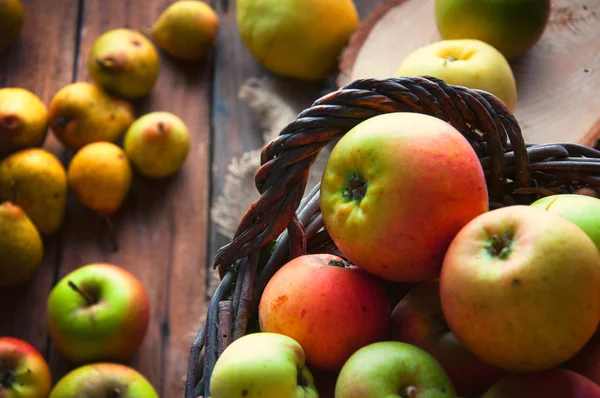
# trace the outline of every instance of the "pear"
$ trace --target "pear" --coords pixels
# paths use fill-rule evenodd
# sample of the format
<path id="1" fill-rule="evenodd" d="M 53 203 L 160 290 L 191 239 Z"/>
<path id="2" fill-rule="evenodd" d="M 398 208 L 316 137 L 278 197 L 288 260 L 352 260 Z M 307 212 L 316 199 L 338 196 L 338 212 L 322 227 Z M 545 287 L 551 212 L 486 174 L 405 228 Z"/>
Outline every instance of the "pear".
<path id="1" fill-rule="evenodd" d="M 169 112 L 151 112 L 137 119 L 130 127 L 125 135 L 123 144 L 125 152 L 138 172 L 147 178 L 164 178 L 172 175 L 180 169 L 185 161 L 190 147 L 190 134 L 188 128 L 181 118 Z"/>
<path id="2" fill-rule="evenodd" d="M 41 264 L 43 257 L 43 244 L 41 236 L 33 223 L 24 211 L 19 207 L 10 202 L 5 202 L 0 205 L 0 286 L 4 287 L 20 285 L 30 280 Z"/>
<path id="3" fill-rule="evenodd" d="M 132 180 L 132 170 L 127 156 L 119 146 L 109 142 L 97 142 L 86 145 L 77 152 L 71 161 L 67 172 L 69 187 L 78 201 L 100 215 L 108 216 L 116 212 L 120 207 L 130 189 Z"/>
<path id="4" fill-rule="evenodd" d="M 28 90 L 21 88 L 2 88 L 0 91 L 0 158 L 22 149 L 33 147 L 40 147 L 44 142 L 47 135 L 48 117 L 47 110 L 41 99 Z"/>
<path id="5" fill-rule="evenodd" d="M 0 52 L 1 52 L 8 48 L 12 43 L 16 41 L 22 29 L 24 17 L 24 11 L 23 6 L 20 0 L 0 0 Z"/>
<path id="6" fill-rule="evenodd" d="M 56 138 L 68 148 L 76 150 L 90 143 L 102 141 L 115 142 L 122 137 L 127 129 L 135 119 L 134 109 L 131 104 L 121 99 L 112 96 L 93 83 L 85 82 L 77 82 L 65 86 L 54 95 L 49 106 L 49 124 Z"/>
<path id="7" fill-rule="evenodd" d="M 167 7 L 152 26 L 151 35 L 157 46 L 175 58 L 186 60 L 197 60 L 203 58 L 207 52 L 215 46 L 219 23 L 218 15 L 211 6 L 204 2 L 195 0 L 179 0 Z"/>
<path id="8" fill-rule="evenodd" d="M 160 62 L 158 52 L 150 40 L 140 33 L 134 30 L 122 28 L 107 31 L 96 39 L 88 56 L 87 66 L 90 76 L 95 82 L 106 90 L 118 96 L 130 99 L 142 97 L 150 93 L 158 77 Z"/>
<path id="9" fill-rule="evenodd" d="M 59 229 L 64 219 L 68 189 L 66 172 L 64 166 L 55 155 L 41 148 L 30 148 L 14 153 L 3 160 L 0 164 L 0 201 L 9 200 L 21 207 L 36 226 L 42 235 L 51 235 Z"/>

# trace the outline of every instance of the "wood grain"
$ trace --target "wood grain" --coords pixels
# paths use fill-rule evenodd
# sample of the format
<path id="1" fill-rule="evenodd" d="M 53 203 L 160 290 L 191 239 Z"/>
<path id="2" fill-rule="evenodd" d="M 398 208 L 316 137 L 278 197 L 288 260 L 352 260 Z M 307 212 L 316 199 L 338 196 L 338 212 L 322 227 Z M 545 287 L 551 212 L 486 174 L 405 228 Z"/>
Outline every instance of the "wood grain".
<path id="1" fill-rule="evenodd" d="M 509 61 L 517 82 L 517 108 L 515 112 L 527 140 L 539 143 L 571 141 L 590 145 L 599 137 L 594 125 L 600 118 L 600 98 L 595 91 L 600 85 L 600 58 L 596 57 L 600 49 L 600 2 L 585 0 L 554 0 L 552 4 L 552 10 L 549 22 L 543 35 L 536 45 L 525 54 Z M 420 47 L 441 39 L 435 23 L 433 0 L 387 0 L 382 2 L 365 21 L 353 37 L 351 44 L 344 53 L 340 63 L 341 72 L 337 82 L 340 86 L 358 78 L 370 77 L 381 78 L 393 76 L 403 59 L 411 52 Z"/>
<path id="2" fill-rule="evenodd" d="M 20 37 L 14 45 L 0 55 L 0 81 L 2 87 L 22 87 L 36 94 L 46 106 L 55 92 L 72 80 L 75 53 L 78 0 L 55 0 L 52 5 L 46 0 L 29 0 L 24 3 L 25 14 L 24 23 Z M 54 283 L 57 259 L 59 255 L 60 232 L 51 237 L 44 239 L 44 260 L 39 270 L 31 282 L 19 288 L 0 290 L 0 336 L 14 336 L 28 341 L 43 354 L 47 353 L 48 339 L 45 315 L 46 308 L 45 303 L 50 290 Z M 62 150 L 54 137 L 49 134 L 43 147 L 62 157 Z"/>
<path id="3" fill-rule="evenodd" d="M 169 179 L 153 181 L 136 176 L 128 198 L 113 220 L 119 250 L 114 252 L 109 242 L 105 221 L 72 200 L 67 214 L 59 273 L 60 278 L 83 265 L 95 262 L 109 262 L 122 266 L 136 275 L 147 289 L 151 304 L 150 325 L 145 339 L 138 353 L 128 363 L 147 377 L 162 397 L 181 396 L 190 344 L 197 329 L 204 301 L 206 245 L 206 228 L 209 182 L 208 176 L 210 128 L 209 117 L 210 82 L 212 61 L 209 57 L 198 63 L 179 63 L 161 52 L 161 69 L 155 88 L 149 97 L 136 102 L 137 116 L 153 111 L 170 111 L 181 117 L 190 129 L 192 136 L 191 150 L 181 172 Z M 98 36 L 108 30 L 123 27 L 138 29 L 150 26 L 171 1 L 161 0 L 130 0 L 86 0 L 83 15 L 81 50 L 77 62 L 80 81 L 89 80 L 86 63 L 91 46 Z M 73 368 L 53 349 L 49 359 L 58 376 Z"/>

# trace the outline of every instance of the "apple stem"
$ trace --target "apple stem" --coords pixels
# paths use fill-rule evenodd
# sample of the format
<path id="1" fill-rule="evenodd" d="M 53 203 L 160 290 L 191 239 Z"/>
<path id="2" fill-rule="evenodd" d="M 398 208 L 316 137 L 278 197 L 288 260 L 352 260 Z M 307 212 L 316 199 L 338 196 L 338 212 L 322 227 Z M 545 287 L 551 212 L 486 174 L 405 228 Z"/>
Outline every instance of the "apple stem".
<path id="1" fill-rule="evenodd" d="M 120 389 L 116 388 L 114 388 L 111 392 L 110 397 L 113 398 L 117 398 L 121 396 L 121 392 Z"/>
<path id="2" fill-rule="evenodd" d="M 165 123 L 159 122 L 158 121 L 157 127 L 158 125 L 158 129 L 161 134 L 165 134 L 166 132 L 166 128 L 164 124 Z"/>
<path id="3" fill-rule="evenodd" d="M 89 294 L 77 286 L 76 284 L 69 280 L 68 282 L 68 286 L 81 295 L 87 302 L 89 306 L 94 305 L 95 301 Z"/>
<path id="4" fill-rule="evenodd" d="M 113 60 L 108 58 L 102 59 L 97 58 L 96 61 L 101 67 L 108 70 L 108 71 L 112 71 L 115 65 Z"/>

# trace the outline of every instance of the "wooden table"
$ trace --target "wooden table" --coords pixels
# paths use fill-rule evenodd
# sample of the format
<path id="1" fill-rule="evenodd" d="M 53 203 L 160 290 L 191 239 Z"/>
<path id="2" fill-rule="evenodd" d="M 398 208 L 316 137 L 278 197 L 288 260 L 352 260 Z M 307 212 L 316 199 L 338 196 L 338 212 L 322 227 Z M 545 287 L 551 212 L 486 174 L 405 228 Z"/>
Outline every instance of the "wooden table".
<path id="1" fill-rule="evenodd" d="M 193 64 L 178 63 L 161 53 L 160 75 L 152 95 L 135 103 L 138 115 L 157 110 L 170 111 L 180 116 L 189 126 L 193 134 L 193 142 L 187 162 L 179 174 L 165 181 L 149 181 L 137 177 L 125 204 L 114 219 L 115 233 L 120 245 L 119 251 L 113 251 L 107 236 L 104 221 L 70 198 L 64 226 L 55 236 L 45 239 L 45 259 L 32 283 L 20 288 L 0 292 L 0 336 L 14 336 L 32 343 L 50 362 L 54 383 L 74 366 L 59 356 L 49 339 L 45 321 L 46 300 L 50 290 L 61 277 L 83 265 L 95 262 L 111 262 L 131 270 L 146 285 L 151 301 L 151 322 L 145 339 L 139 351 L 128 364 L 141 371 L 156 387 L 162 398 L 182 397 L 190 345 L 204 319 L 206 302 L 214 286 L 209 286 L 212 259 L 217 249 L 228 241 L 217 232 L 208 214 L 211 203 L 222 190 L 224 172 L 231 158 L 245 151 L 262 146 L 257 117 L 238 97 L 239 86 L 249 77 L 268 74 L 253 58 L 241 42 L 236 28 L 235 1 L 211 0 L 211 4 L 219 14 L 221 25 L 216 50 L 202 62 Z M 26 19 L 20 40 L 0 57 L 0 87 L 23 87 L 35 93 L 47 104 L 58 90 L 73 81 L 90 81 L 86 68 L 86 61 L 91 45 L 100 34 L 110 29 L 125 27 L 136 29 L 150 26 L 172 0 L 23 0 L 26 10 Z M 62 147 L 50 132 L 45 146 L 67 163 L 72 155 Z M 355 0 L 362 19 L 381 0 Z M 315 94 L 335 87 L 332 79 L 310 88 Z"/>

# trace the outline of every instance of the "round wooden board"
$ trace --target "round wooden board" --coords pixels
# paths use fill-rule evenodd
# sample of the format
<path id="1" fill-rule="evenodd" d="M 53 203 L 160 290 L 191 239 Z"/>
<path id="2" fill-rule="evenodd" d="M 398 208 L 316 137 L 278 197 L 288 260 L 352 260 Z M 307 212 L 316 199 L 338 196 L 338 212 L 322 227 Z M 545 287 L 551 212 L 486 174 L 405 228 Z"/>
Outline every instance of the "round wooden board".
<path id="1" fill-rule="evenodd" d="M 515 114 L 527 141 L 536 143 L 571 142 L 593 145 L 600 137 L 600 0 L 553 0 L 550 20 L 539 42 L 525 54 L 510 61 L 517 82 L 518 100 Z M 384 78 L 392 76 L 404 58 L 415 49 L 441 39 L 435 22 L 434 11 L 434 0 L 387 0 L 372 12 L 362 23 L 351 39 L 342 56 L 337 84 L 341 86 L 359 78 Z"/>

